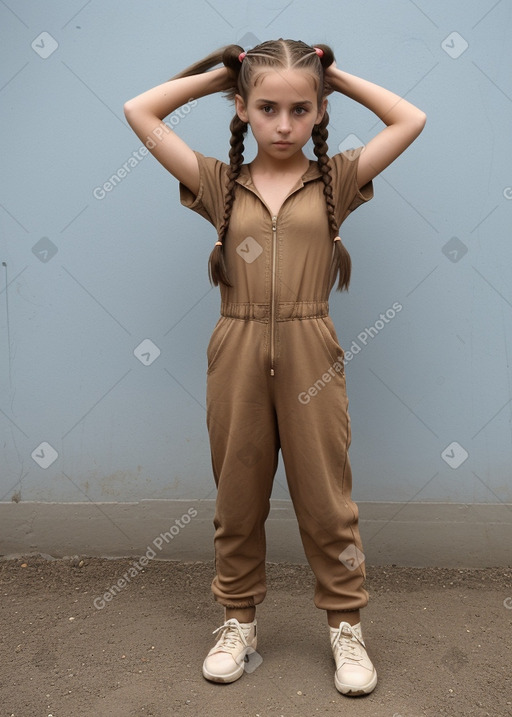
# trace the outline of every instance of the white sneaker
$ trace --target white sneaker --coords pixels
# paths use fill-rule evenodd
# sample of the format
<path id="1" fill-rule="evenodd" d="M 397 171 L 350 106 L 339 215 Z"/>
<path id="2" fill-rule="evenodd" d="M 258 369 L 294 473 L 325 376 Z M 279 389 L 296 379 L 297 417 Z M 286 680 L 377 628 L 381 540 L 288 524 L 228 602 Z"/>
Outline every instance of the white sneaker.
<path id="1" fill-rule="evenodd" d="M 361 623 L 353 626 L 346 622 L 342 622 L 338 628 L 330 628 L 330 636 L 333 653 L 336 664 L 335 685 L 338 691 L 349 696 L 355 696 L 367 694 L 373 691 L 377 683 L 377 673 L 367 653 L 361 630 Z"/>
<path id="2" fill-rule="evenodd" d="M 235 619 L 230 619 L 212 633 L 220 632 L 220 636 L 216 644 L 209 652 L 203 664 L 203 676 L 210 681 L 221 683 L 230 683 L 240 678 L 244 671 L 244 665 L 247 655 L 255 650 L 257 645 L 257 619 L 250 623 L 240 623 Z"/>

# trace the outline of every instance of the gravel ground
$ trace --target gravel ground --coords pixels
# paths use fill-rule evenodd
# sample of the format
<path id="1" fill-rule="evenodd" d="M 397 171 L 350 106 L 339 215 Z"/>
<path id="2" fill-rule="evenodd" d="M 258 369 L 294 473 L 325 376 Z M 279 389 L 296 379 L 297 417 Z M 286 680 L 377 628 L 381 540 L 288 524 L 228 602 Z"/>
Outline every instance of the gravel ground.
<path id="1" fill-rule="evenodd" d="M 82 557 L 55 560 L 42 555 L 0 560 L 0 717 L 166 717 L 172 715 L 215 717 L 311 717 L 315 715 L 350 715 L 356 717 L 512 716 L 512 570 L 500 568 L 475 570 L 368 567 L 367 587 L 372 597 L 362 620 L 367 647 L 379 674 L 379 685 L 369 697 L 348 698 L 336 692 L 325 615 L 312 604 L 313 580 L 308 565 L 268 564 L 268 596 L 258 609 L 260 665 L 231 685 L 214 685 L 201 678 L 201 662 L 213 642 L 212 631 L 222 623 L 222 609 L 213 600 L 209 588 L 213 573 L 212 563 L 151 561 L 144 568 L 133 559 L 110 560 Z M 126 583 L 109 602 L 102 596 L 126 574 Z"/>

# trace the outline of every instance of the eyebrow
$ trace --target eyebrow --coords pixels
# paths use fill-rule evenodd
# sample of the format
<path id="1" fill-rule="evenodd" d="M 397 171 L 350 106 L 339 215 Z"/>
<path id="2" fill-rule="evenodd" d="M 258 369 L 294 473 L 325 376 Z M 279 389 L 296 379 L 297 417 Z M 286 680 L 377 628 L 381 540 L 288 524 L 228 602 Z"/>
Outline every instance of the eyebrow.
<path id="1" fill-rule="evenodd" d="M 276 105 L 279 103 L 274 101 L 265 99 L 257 99 L 256 102 L 260 102 L 264 104 L 271 105 Z M 290 104 L 294 105 L 292 106 L 299 105 L 311 105 L 312 107 L 313 103 L 312 102 L 307 100 L 302 100 L 304 101 L 298 101 Z"/>

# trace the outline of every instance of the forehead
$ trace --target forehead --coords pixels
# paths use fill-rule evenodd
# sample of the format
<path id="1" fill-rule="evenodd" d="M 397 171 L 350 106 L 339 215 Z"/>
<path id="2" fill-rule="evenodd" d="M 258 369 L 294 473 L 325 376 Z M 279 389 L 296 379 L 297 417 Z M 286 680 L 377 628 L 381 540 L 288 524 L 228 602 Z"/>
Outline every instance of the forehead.
<path id="1" fill-rule="evenodd" d="M 317 82 L 315 76 L 310 72 L 302 70 L 290 69 L 265 69 L 257 74 L 254 79 L 250 92 L 253 98 L 263 98 L 268 100 L 294 102 L 300 102 L 307 99 L 312 101 L 316 100 L 317 86 Z"/>

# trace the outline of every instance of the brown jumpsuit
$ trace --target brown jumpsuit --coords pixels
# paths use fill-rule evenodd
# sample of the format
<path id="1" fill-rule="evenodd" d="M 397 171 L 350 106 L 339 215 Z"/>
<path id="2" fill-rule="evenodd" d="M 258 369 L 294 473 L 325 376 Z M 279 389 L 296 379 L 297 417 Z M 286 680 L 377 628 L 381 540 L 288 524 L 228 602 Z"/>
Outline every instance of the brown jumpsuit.
<path id="1" fill-rule="evenodd" d="M 207 419 L 214 477 L 218 489 L 214 522 L 216 575 L 211 586 L 216 600 L 226 607 L 239 608 L 261 604 L 266 594 L 265 563 L 265 523 L 270 507 L 270 498 L 280 450 L 306 556 L 316 577 L 315 606 L 328 610 L 355 610 L 367 605 L 364 563 L 358 526 L 358 508 L 351 498 L 352 479 L 348 451 L 351 438 L 342 349 L 329 313 L 329 271 L 333 248 L 318 162 L 310 160 L 309 168 L 287 196 L 277 216 L 273 216 L 252 182 L 249 165 L 243 165 L 236 184 L 233 210 L 223 248 L 232 289 L 221 284 L 221 313 L 207 348 Z M 196 197 L 180 183 L 180 201 L 219 228 L 224 212 L 223 193 L 228 165 L 196 151 L 200 173 L 200 187 Z M 355 181 L 360 148 L 331 157 L 333 192 L 338 226 L 358 206 L 373 196 L 372 182 L 359 190 Z"/>

